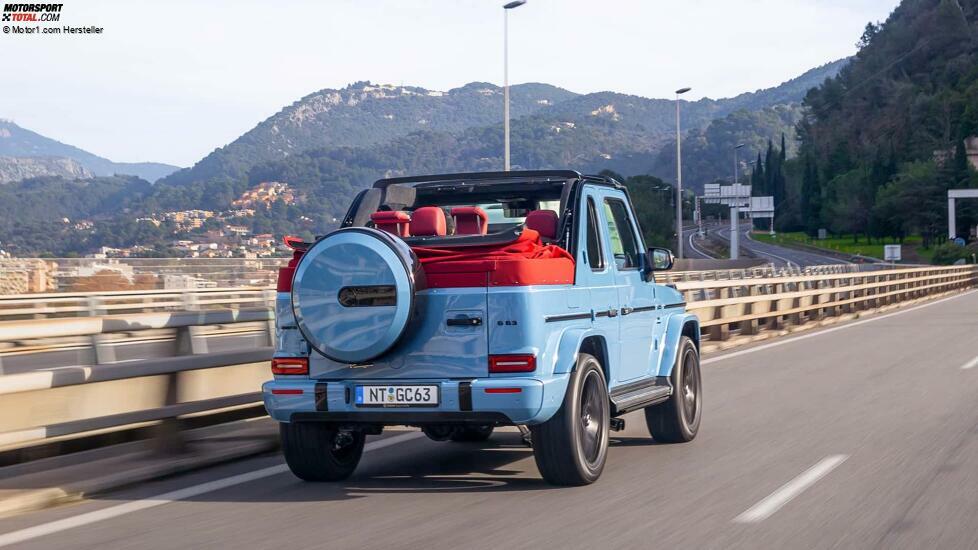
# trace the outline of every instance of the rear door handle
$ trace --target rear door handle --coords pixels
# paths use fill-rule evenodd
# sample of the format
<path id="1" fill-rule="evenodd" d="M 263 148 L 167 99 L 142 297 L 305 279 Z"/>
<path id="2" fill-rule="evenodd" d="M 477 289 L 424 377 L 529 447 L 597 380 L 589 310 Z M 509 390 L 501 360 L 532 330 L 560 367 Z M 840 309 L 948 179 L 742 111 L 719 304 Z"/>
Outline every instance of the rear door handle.
<path id="1" fill-rule="evenodd" d="M 482 317 L 457 317 L 453 318 L 447 319 L 447 326 L 453 327 L 456 326 L 481 326 L 482 322 Z"/>
<path id="2" fill-rule="evenodd" d="M 626 306 L 621 309 L 621 313 L 624 317 L 624 315 L 628 315 L 634 311 L 634 309 Z"/>

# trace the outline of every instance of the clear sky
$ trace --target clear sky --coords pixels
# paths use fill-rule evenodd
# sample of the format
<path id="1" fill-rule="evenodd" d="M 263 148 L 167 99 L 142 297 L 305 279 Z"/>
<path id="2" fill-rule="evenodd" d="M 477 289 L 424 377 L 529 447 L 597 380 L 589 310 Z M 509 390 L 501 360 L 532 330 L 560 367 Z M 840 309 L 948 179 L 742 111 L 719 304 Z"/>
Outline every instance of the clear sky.
<path id="1" fill-rule="evenodd" d="M 117 161 L 156 161 L 188 166 L 305 94 L 324 88 L 336 88 L 360 80 L 446 90 L 473 81 L 502 82 L 503 0 L 248 0 L 218 1 L 78 0 L 65 3 L 60 24 L 104 26 L 104 35 L 40 36 L 0 35 L 0 116 L 37 132 Z M 776 85 L 822 63 L 851 55 L 866 22 L 884 20 L 898 2 L 894 0 L 532 0 L 510 13 L 510 83 L 545 82 L 581 93 L 609 90 L 651 97 L 669 97 L 678 86 L 693 86 L 686 98 L 725 97 Z"/>

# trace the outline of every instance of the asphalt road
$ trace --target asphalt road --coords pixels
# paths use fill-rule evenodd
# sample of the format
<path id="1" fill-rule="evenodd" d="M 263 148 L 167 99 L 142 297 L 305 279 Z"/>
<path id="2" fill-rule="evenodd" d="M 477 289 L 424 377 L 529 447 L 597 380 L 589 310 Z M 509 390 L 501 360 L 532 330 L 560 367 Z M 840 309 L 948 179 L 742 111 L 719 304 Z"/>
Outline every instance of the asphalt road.
<path id="1" fill-rule="evenodd" d="M 713 256 L 707 253 L 703 247 L 696 244 L 700 241 L 697 236 L 698 230 L 698 226 L 694 226 L 688 229 L 684 229 L 684 235 L 683 244 L 685 257 L 695 259 L 713 259 Z M 708 234 L 711 228 L 704 225 L 704 233 Z"/>
<path id="2" fill-rule="evenodd" d="M 836 257 L 790 248 L 783 247 L 757 241 L 751 238 L 749 225 L 745 222 L 740 225 L 741 235 L 739 242 L 741 250 L 749 251 L 756 256 L 770 260 L 777 267 L 802 267 L 814 265 L 835 265 L 849 262 Z M 728 225 L 725 227 L 713 228 L 712 233 L 722 239 L 729 242 L 731 230 Z"/>
<path id="3" fill-rule="evenodd" d="M 279 457 L 264 457 L 158 482 L 78 504 L 0 520 L 0 543 L 27 549 L 196 548 L 651 548 L 975 548 L 978 536 L 978 294 L 973 292 L 704 359 L 705 413 L 699 437 L 689 444 L 667 445 L 652 442 L 639 414 L 628 415 L 626 431 L 615 434 L 604 476 L 592 487 L 556 488 L 541 482 L 530 452 L 513 432 L 495 434 L 488 444 L 435 443 L 412 432 L 391 432 L 374 439 L 354 479 L 335 484 L 306 484 L 284 472 Z"/>

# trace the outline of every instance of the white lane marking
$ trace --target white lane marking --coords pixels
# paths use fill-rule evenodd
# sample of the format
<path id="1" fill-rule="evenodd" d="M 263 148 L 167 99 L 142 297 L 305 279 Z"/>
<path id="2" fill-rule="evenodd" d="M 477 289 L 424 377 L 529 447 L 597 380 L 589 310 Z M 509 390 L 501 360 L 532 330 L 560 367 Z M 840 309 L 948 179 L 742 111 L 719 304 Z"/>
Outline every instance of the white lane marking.
<path id="1" fill-rule="evenodd" d="M 760 501 L 734 519 L 734 523 L 756 523 L 766 519 L 840 465 L 847 459 L 849 455 L 833 455 L 825 458 Z"/>
<path id="2" fill-rule="evenodd" d="M 966 292 L 898 311 L 867 319 L 846 323 L 826 329 L 817 329 L 813 332 L 783 339 L 743 350 L 701 360 L 702 365 L 713 363 L 756 352 L 793 343 L 805 339 L 812 338 L 895 316 L 913 311 L 972 294 L 974 290 Z"/>
<path id="3" fill-rule="evenodd" d="M 688 240 L 691 250 L 707 259 L 714 259 L 713 256 L 696 247 L 693 241 L 696 234 L 696 232 L 690 232 Z M 708 235 L 709 231 L 709 227 L 704 231 L 704 235 Z"/>
<path id="4" fill-rule="evenodd" d="M 20 543 L 51 534 L 115 518 L 120 516 L 186 499 L 249 482 L 288 472 L 287 465 L 281 464 L 212 481 L 138 500 L 23 529 L 0 535 L 0 547 Z M 380 449 L 410 440 L 424 437 L 423 433 L 415 431 L 371 442 L 365 445 L 365 452 Z"/>
<path id="5" fill-rule="evenodd" d="M 965 370 L 973 368 L 978 367 L 978 357 L 976 357 L 972 359 L 972 360 L 965 364 L 961 366 L 961 370 Z"/>

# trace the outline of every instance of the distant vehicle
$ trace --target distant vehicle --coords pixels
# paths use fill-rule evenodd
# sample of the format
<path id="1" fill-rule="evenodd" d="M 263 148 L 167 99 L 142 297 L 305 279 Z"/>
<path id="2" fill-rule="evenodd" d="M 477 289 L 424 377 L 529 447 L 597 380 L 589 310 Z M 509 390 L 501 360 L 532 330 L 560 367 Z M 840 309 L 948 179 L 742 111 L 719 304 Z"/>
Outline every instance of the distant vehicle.
<path id="1" fill-rule="evenodd" d="M 309 481 L 339 480 L 351 475 L 360 460 L 366 437 L 392 425 L 419 426 L 431 440 L 486 441 L 497 426 L 517 425 L 529 435 L 538 468 L 548 483 L 579 486 L 597 480 L 605 466 L 610 431 L 625 427 L 620 415 L 643 408 L 651 436 L 662 442 L 686 442 L 696 437 L 702 413 L 698 318 L 686 312 L 681 294 L 671 287 L 654 283 L 654 272 L 672 267 L 672 254 L 664 248 L 646 248 L 626 189 L 613 179 L 564 171 L 517 171 L 383 179 L 356 196 L 340 228 L 311 244 L 288 239 L 295 257 L 280 273 L 276 309 L 276 348 L 272 365 L 274 379 L 263 385 L 264 402 L 271 417 L 279 421 L 284 455 L 294 475 Z"/>

